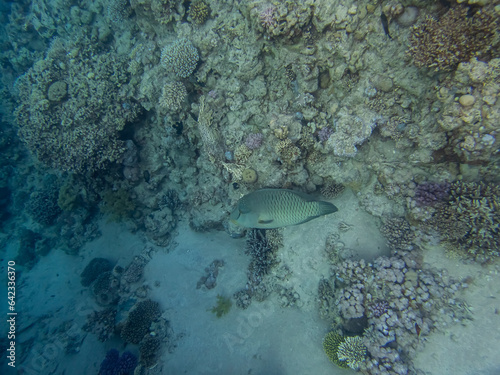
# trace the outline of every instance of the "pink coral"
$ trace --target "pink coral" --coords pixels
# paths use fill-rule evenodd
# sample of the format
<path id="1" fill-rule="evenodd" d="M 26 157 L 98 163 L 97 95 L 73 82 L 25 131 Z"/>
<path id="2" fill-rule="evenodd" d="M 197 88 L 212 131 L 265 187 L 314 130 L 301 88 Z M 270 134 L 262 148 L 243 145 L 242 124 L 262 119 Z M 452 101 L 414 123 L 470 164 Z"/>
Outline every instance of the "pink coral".
<path id="1" fill-rule="evenodd" d="M 253 134 L 249 134 L 245 140 L 245 144 L 249 149 L 254 150 L 258 148 L 262 145 L 264 137 L 262 133 L 257 133 Z"/>
<path id="2" fill-rule="evenodd" d="M 263 27 L 268 30 L 277 26 L 276 12 L 276 8 L 273 6 L 269 6 L 265 8 L 259 13 L 259 18 Z"/>

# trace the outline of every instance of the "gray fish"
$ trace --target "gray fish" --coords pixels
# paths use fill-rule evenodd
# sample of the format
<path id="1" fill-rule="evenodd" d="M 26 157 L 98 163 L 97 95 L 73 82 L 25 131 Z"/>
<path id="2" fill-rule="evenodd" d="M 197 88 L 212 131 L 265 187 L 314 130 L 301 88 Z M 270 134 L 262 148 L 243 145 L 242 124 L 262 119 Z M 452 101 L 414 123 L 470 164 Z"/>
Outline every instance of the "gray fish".
<path id="1" fill-rule="evenodd" d="M 253 228 L 271 229 L 304 223 L 318 217 L 336 212 L 338 210 L 336 206 L 328 202 L 316 200 L 306 194 L 285 189 L 261 189 L 246 195 L 240 199 L 235 209 L 229 218 L 234 222 L 244 227 Z"/>

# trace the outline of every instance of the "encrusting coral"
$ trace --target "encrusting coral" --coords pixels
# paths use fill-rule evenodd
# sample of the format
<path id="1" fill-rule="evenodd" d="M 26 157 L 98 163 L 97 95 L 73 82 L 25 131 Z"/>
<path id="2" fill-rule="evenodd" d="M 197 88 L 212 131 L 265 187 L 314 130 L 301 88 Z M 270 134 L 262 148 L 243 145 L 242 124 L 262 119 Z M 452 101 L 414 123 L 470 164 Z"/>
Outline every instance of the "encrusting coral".
<path id="1" fill-rule="evenodd" d="M 28 72 L 19 78 L 16 84 L 20 104 L 15 111 L 16 120 L 19 127 L 19 135 L 30 151 L 43 163 L 55 168 L 83 173 L 93 172 L 104 169 L 111 163 L 119 160 L 124 150 L 123 144 L 118 134 L 128 124 L 136 119 L 140 111 L 139 105 L 123 95 L 123 88 L 130 81 L 126 69 L 127 64 L 125 59 L 102 50 L 99 46 L 86 39 L 81 40 L 78 48 L 73 48 L 72 44 L 57 38 L 52 44 L 46 58 L 37 62 Z M 57 83 L 60 88 L 56 95 L 51 88 Z M 67 85 L 67 95 L 62 89 L 61 81 Z"/>

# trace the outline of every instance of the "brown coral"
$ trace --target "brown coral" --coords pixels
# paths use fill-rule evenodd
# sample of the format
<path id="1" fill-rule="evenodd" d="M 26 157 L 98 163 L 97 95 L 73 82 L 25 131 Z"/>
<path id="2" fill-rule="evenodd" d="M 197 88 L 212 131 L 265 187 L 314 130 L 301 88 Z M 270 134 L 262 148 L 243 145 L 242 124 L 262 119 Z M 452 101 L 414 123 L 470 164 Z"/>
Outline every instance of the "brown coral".
<path id="1" fill-rule="evenodd" d="M 188 14 L 191 21 L 192 22 L 199 25 L 203 24 L 210 16 L 211 10 L 209 5 L 203 0 L 192 2 L 189 8 Z"/>
<path id="2" fill-rule="evenodd" d="M 128 99 L 121 93 L 130 81 L 126 71 L 127 63 L 125 59 L 116 57 L 110 52 L 102 52 L 87 37 L 78 42 L 79 59 L 73 59 L 68 52 L 71 43 L 58 39 L 51 46 L 45 59 L 39 61 L 25 74 L 18 79 L 17 84 L 19 105 L 15 112 L 16 121 L 19 127 L 19 136 L 39 161 L 51 167 L 80 173 L 93 172 L 104 169 L 111 163 L 118 161 L 125 150 L 123 141 L 119 139 L 119 133 L 129 123 L 137 119 L 140 109 L 138 104 Z M 58 82 L 64 82 L 64 91 L 61 83 L 56 96 L 53 87 Z"/>
<path id="3" fill-rule="evenodd" d="M 430 16 L 421 24 L 414 27 L 410 39 L 411 45 L 408 52 L 414 59 L 414 63 L 419 67 L 428 67 L 437 70 L 452 69 L 461 62 L 469 61 L 472 57 L 486 54 L 491 51 L 499 50 L 494 46 L 498 44 L 498 19 L 483 8 L 475 12 L 470 8 L 459 6 L 451 9 L 438 20 Z"/>

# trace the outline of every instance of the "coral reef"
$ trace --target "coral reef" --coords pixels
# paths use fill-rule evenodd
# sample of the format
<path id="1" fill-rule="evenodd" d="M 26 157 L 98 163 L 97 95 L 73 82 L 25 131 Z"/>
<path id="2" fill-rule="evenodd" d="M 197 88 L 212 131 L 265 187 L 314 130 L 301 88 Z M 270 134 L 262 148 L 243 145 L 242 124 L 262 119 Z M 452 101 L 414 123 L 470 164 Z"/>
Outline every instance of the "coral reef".
<path id="1" fill-rule="evenodd" d="M 126 20 L 129 16 L 131 11 L 130 6 L 127 0 L 110 0 L 107 4 L 107 15 L 108 19 L 117 24 L 121 23 Z"/>
<path id="2" fill-rule="evenodd" d="M 93 258 L 84 269 L 80 275 L 81 279 L 81 284 L 86 287 L 91 285 L 100 275 L 111 270 L 113 267 L 110 261 L 106 259 L 102 258 Z"/>
<path id="3" fill-rule="evenodd" d="M 382 317 L 381 316 L 387 312 L 388 312 L 389 306 L 388 302 L 386 301 L 375 301 L 375 302 L 370 305 L 369 304 L 368 311 L 370 315 L 376 318 Z"/>
<path id="4" fill-rule="evenodd" d="M 387 240 L 388 244 L 392 250 L 411 250 L 414 246 L 413 242 L 415 239 L 415 234 L 410 225 L 405 219 L 401 218 L 390 218 L 385 221 L 385 223 L 381 229 L 382 233 Z"/>
<path id="5" fill-rule="evenodd" d="M 165 69 L 172 72 L 177 76 L 181 78 L 186 78 L 190 76 L 195 69 L 199 59 L 198 51 L 188 39 L 180 39 L 163 48 L 161 55 L 161 62 Z"/>
<path id="6" fill-rule="evenodd" d="M 249 148 L 247 149 L 254 150 L 260 148 L 262 144 L 264 139 L 264 135 L 261 133 L 253 133 L 248 135 L 245 141 L 245 146 Z"/>
<path id="7" fill-rule="evenodd" d="M 325 126 L 318 131 L 317 135 L 320 142 L 326 142 L 334 132 L 334 131 L 331 127 L 327 126 Z"/>
<path id="8" fill-rule="evenodd" d="M 455 6 L 437 20 L 429 15 L 424 22 L 413 29 L 410 39 L 411 45 L 409 51 L 413 58 L 416 65 L 422 67 L 434 68 L 435 70 L 455 68 L 461 62 L 467 62 L 473 57 L 486 54 L 490 51 L 497 53 L 499 24 L 497 16 L 490 9 L 472 9 L 462 6 Z"/>
<path id="9" fill-rule="evenodd" d="M 107 306 L 116 304 L 120 298 L 119 294 L 120 280 L 110 271 L 106 271 L 108 272 L 101 273 L 97 278 L 92 284 L 91 289 L 94 297 L 97 303 L 102 306 Z"/>
<path id="10" fill-rule="evenodd" d="M 148 368 L 152 367 L 156 364 L 158 360 L 158 356 L 161 345 L 161 340 L 157 337 L 151 336 L 146 338 L 141 342 L 139 350 L 140 354 L 140 361 L 142 365 Z"/>
<path id="11" fill-rule="evenodd" d="M 113 221 L 120 221 L 124 219 L 129 218 L 135 212 L 136 206 L 133 200 L 131 199 L 129 191 L 123 188 L 116 191 L 111 190 L 107 190 L 102 193 L 102 199 L 101 212 L 104 214 L 109 215 L 109 219 Z"/>
<path id="12" fill-rule="evenodd" d="M 390 258 L 381 257 L 369 264 L 363 261 L 345 260 L 337 266 L 337 272 L 333 279 L 339 285 L 334 294 L 339 296 L 338 307 L 344 330 L 355 330 L 363 335 L 362 341 L 367 353 L 366 359 L 359 367 L 365 374 L 407 374 L 411 366 L 410 356 L 415 352 L 420 336 L 427 336 L 434 328 L 441 328 L 455 320 L 469 319 L 470 317 L 466 309 L 457 301 L 457 292 L 467 285 L 450 278 L 444 270 L 438 271 L 421 268 L 418 250 L 410 252 L 400 250 Z M 356 310 L 363 311 L 362 316 Z M 349 309 L 350 305 L 356 309 Z M 392 349 L 397 346 L 398 350 Z"/>
<path id="13" fill-rule="evenodd" d="M 171 82 L 164 85 L 162 90 L 162 94 L 159 100 L 159 106 L 161 110 L 175 112 L 179 111 L 182 107 L 184 103 L 185 99 L 187 95 L 187 90 L 183 83 L 175 81 L 176 82 Z"/>
<path id="14" fill-rule="evenodd" d="M 332 331 L 328 333 L 325 337 L 323 341 L 323 348 L 330 361 L 334 363 L 338 366 L 345 369 L 349 367 L 345 361 L 341 361 L 338 356 L 338 350 L 340 345 L 344 342 L 345 338 L 337 333 Z"/>
<path id="15" fill-rule="evenodd" d="M 298 37 L 302 34 L 301 28 L 305 26 L 311 19 L 313 11 L 313 1 L 291 1 L 287 4 L 277 1 L 273 1 L 269 3 L 263 3 L 258 6 L 251 4 L 250 7 L 255 6 L 250 13 L 254 18 L 257 29 L 269 37 L 291 39 Z"/>
<path id="16" fill-rule="evenodd" d="M 205 270 L 206 274 L 200 278 L 200 279 L 197 283 L 196 288 L 198 289 L 204 286 L 208 289 L 213 289 L 216 285 L 216 280 L 219 273 L 219 268 L 224 267 L 224 260 L 214 260 Z"/>
<path id="17" fill-rule="evenodd" d="M 449 134 L 450 139 L 447 149 L 449 154 L 455 154 L 465 162 L 485 162 L 498 160 L 498 142 L 500 115 L 500 102 L 497 98 L 500 92 L 500 86 L 498 82 L 500 75 L 500 59 L 496 58 L 487 62 L 479 61 L 474 58 L 468 62 L 460 63 L 454 75 L 443 82 L 436 95 L 443 108 L 442 115 L 438 120 L 440 127 Z"/>
<path id="18" fill-rule="evenodd" d="M 173 20 L 183 16 L 183 14 L 178 14 L 176 11 L 176 2 L 172 0 L 130 0 L 130 6 L 135 11 L 138 16 L 137 24 L 143 29 L 151 33 L 151 23 L 154 21 L 160 24 L 167 24 Z"/>
<path id="19" fill-rule="evenodd" d="M 332 199 L 337 197 L 343 193 L 346 187 L 342 184 L 336 183 L 330 179 L 325 181 L 320 191 L 323 196 L 329 199 Z"/>
<path id="20" fill-rule="evenodd" d="M 255 281 L 259 279 L 264 275 L 268 273 L 271 268 L 276 264 L 276 255 L 274 249 L 267 239 L 265 231 L 256 229 L 251 229 L 247 235 L 245 253 L 251 256 L 251 262 L 249 268 L 249 272 L 252 274 Z"/>
<path id="21" fill-rule="evenodd" d="M 414 200 L 418 206 L 432 206 L 447 199 L 449 195 L 450 185 L 449 183 L 432 183 L 426 182 L 421 184 L 418 184 L 415 190 Z"/>
<path id="22" fill-rule="evenodd" d="M 58 204 L 59 188 L 55 182 L 47 185 L 44 189 L 38 190 L 31 193 L 25 207 L 27 213 L 38 223 L 45 226 L 49 226 L 53 224 L 62 211 Z"/>
<path id="23" fill-rule="evenodd" d="M 371 134 L 374 128 L 378 125 L 377 121 L 365 120 L 360 117 L 347 114 L 348 113 L 341 113 L 339 118 L 335 123 L 335 132 L 325 141 L 325 148 L 327 151 L 331 151 L 337 156 L 353 157 L 358 151 L 356 146 L 361 145 Z M 363 117 L 367 118 L 370 114 L 365 112 Z"/>
<path id="24" fill-rule="evenodd" d="M 204 0 L 197 0 L 192 2 L 189 7 L 188 14 L 190 21 L 196 24 L 200 25 L 204 23 L 210 16 L 211 9 L 208 3 Z"/>
<path id="25" fill-rule="evenodd" d="M 230 311 L 232 304 L 231 299 L 223 296 L 221 295 L 217 295 L 217 301 L 215 306 L 210 309 L 211 312 L 215 314 L 217 318 L 219 318 L 226 314 Z"/>
<path id="26" fill-rule="evenodd" d="M 338 308 L 342 316 L 349 319 L 358 318 L 363 317 L 365 313 L 364 302 L 364 294 L 363 292 L 364 286 L 362 283 L 358 283 L 344 289 L 337 301 Z"/>
<path id="27" fill-rule="evenodd" d="M 118 161 L 124 150 L 122 142 L 117 134 L 137 118 L 139 111 L 138 105 L 126 97 L 123 89 L 129 81 L 124 58 L 104 51 L 88 39 L 84 38 L 75 46 L 62 39 L 56 39 L 49 50 L 45 59 L 39 61 L 25 74 L 16 81 L 20 104 L 15 111 L 16 122 L 19 127 L 19 135 L 30 151 L 43 163 L 55 168 L 82 173 L 90 173 L 106 168 L 109 164 Z M 58 94 L 56 98 L 47 96 L 50 89 L 56 82 L 65 82 L 67 86 L 67 94 Z"/>
<path id="28" fill-rule="evenodd" d="M 137 303 L 133 310 L 130 312 L 128 317 L 121 330 L 121 336 L 124 341 L 128 343 L 137 344 L 149 333 L 151 324 L 156 320 L 160 318 L 162 312 L 158 303 L 151 300 L 146 300 Z"/>
<path id="29" fill-rule="evenodd" d="M 500 203 L 500 188 L 497 184 L 480 182 L 480 183 L 459 181 L 451 184 L 449 202 L 438 205 L 433 216 L 425 226 L 438 230 L 443 239 L 462 249 L 464 253 L 475 257 L 478 261 L 483 262 L 500 255 L 500 231 L 499 227 L 500 219 L 499 211 Z"/>
<path id="30" fill-rule="evenodd" d="M 99 341 L 104 342 L 108 340 L 114 333 L 115 329 L 115 319 L 117 312 L 115 308 L 111 307 L 101 311 L 95 311 L 87 315 L 87 319 L 86 323 L 83 327 L 83 331 L 90 332 L 96 335 Z"/>
<path id="31" fill-rule="evenodd" d="M 124 271 L 121 276 L 121 280 L 130 283 L 134 283 L 138 282 L 141 278 L 143 274 L 144 268 L 148 262 L 143 256 L 135 256 L 131 263 L 127 267 Z"/>
<path id="32" fill-rule="evenodd" d="M 130 352 L 126 351 L 120 356 L 118 350 L 114 349 L 110 349 L 107 353 L 105 358 L 101 364 L 99 371 L 99 375 L 133 375 L 134 371 L 137 366 L 137 357 Z"/>
<path id="33" fill-rule="evenodd" d="M 342 343 L 338 346 L 337 355 L 339 361 L 345 361 L 350 368 L 357 370 L 366 357 L 366 348 L 363 344 L 363 339 L 359 336 L 352 337 L 346 337 Z"/>
<path id="34" fill-rule="evenodd" d="M 275 290 L 280 293 L 282 302 L 286 305 L 293 305 L 299 297 L 292 290 L 280 289 L 274 285 L 274 283 L 267 278 L 271 278 L 270 272 L 278 263 L 276 253 L 278 249 L 282 244 L 282 233 L 278 230 L 270 230 L 266 231 L 257 229 L 247 231 L 245 251 L 251 258 L 247 273 L 247 282 L 244 289 L 238 291 L 233 294 L 237 306 L 244 309 L 250 305 L 252 300 L 263 301 Z"/>

